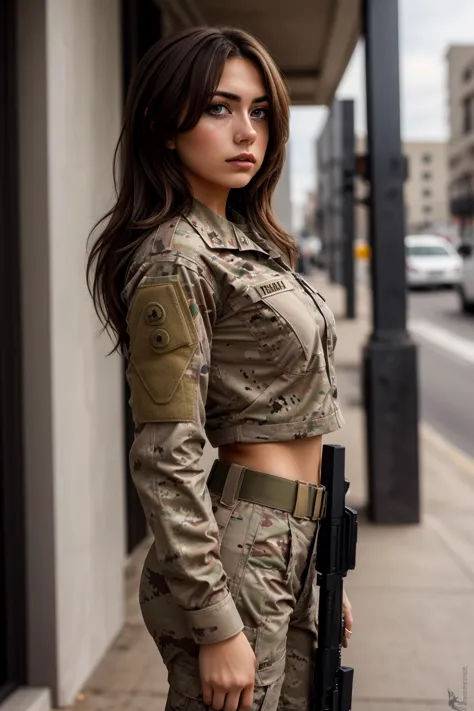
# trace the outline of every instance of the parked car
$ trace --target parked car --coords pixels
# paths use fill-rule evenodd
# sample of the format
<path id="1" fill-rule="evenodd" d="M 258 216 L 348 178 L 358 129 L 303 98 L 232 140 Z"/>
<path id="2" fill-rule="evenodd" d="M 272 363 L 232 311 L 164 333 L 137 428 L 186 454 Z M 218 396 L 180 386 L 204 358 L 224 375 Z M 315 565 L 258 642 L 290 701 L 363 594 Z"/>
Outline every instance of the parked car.
<path id="1" fill-rule="evenodd" d="M 462 258 L 463 262 L 461 279 L 458 286 L 458 290 L 462 311 L 466 313 L 474 313 L 474 248 L 472 243 L 464 243 L 459 246 L 458 251 Z"/>
<path id="2" fill-rule="evenodd" d="M 463 266 L 462 258 L 448 240 L 442 237 L 431 235 L 410 235 L 405 238 L 406 274 L 407 283 L 409 287 L 456 286 L 460 283 Z"/>

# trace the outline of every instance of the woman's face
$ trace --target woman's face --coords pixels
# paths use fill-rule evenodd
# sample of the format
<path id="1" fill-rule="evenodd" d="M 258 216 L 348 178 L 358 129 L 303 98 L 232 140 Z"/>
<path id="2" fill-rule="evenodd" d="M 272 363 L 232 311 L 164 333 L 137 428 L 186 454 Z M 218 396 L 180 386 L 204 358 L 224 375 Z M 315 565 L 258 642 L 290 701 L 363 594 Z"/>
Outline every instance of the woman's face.
<path id="1" fill-rule="evenodd" d="M 238 58 L 227 59 L 216 93 L 210 98 L 209 107 L 192 130 L 179 134 L 168 146 L 176 150 L 196 198 L 213 209 L 225 215 L 225 204 L 230 189 L 241 188 L 247 185 L 260 168 L 263 162 L 269 138 L 268 116 L 269 112 L 269 101 L 260 71 L 249 60 Z"/>

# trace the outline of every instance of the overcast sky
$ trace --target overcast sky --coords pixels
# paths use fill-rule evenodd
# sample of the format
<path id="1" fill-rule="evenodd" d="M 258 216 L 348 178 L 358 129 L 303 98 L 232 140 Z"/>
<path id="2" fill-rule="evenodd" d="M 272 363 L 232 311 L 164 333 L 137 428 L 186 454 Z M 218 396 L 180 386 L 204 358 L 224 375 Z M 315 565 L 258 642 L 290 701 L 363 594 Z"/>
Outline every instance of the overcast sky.
<path id="1" fill-rule="evenodd" d="M 474 44 L 474 0 L 400 0 L 400 42 L 402 138 L 406 140 L 445 140 L 448 136 L 447 120 L 446 53 L 449 44 Z M 294 204 L 295 224 L 298 225 L 298 207 L 308 190 L 313 189 L 315 184 L 314 141 L 325 124 L 327 109 L 314 107 L 294 107 L 291 116 L 290 161 L 292 200 Z M 356 103 L 356 133 L 365 133 L 364 49 L 359 44 L 337 93 L 337 98 L 354 98 Z"/>

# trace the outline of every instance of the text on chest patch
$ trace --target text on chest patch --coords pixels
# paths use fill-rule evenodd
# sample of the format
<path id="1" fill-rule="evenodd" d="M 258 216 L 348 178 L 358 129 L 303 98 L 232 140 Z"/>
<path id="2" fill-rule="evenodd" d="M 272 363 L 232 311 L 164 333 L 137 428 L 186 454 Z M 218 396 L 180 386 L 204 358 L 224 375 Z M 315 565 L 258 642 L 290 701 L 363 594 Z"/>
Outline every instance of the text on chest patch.
<path id="1" fill-rule="evenodd" d="M 265 298 L 277 293 L 280 293 L 285 291 L 294 290 L 294 286 L 289 283 L 286 279 L 282 278 L 276 278 L 269 281 L 254 287 L 261 298 Z"/>

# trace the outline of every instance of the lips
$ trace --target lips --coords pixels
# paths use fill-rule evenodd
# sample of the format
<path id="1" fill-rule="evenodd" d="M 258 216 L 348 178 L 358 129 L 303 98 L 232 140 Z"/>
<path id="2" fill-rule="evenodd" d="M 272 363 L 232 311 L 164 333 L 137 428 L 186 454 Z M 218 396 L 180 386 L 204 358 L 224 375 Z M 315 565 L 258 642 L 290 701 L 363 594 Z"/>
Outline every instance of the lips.
<path id="1" fill-rule="evenodd" d="M 228 160 L 225 162 L 244 162 L 255 163 L 256 159 L 254 155 L 252 154 L 247 153 L 243 153 Z"/>

